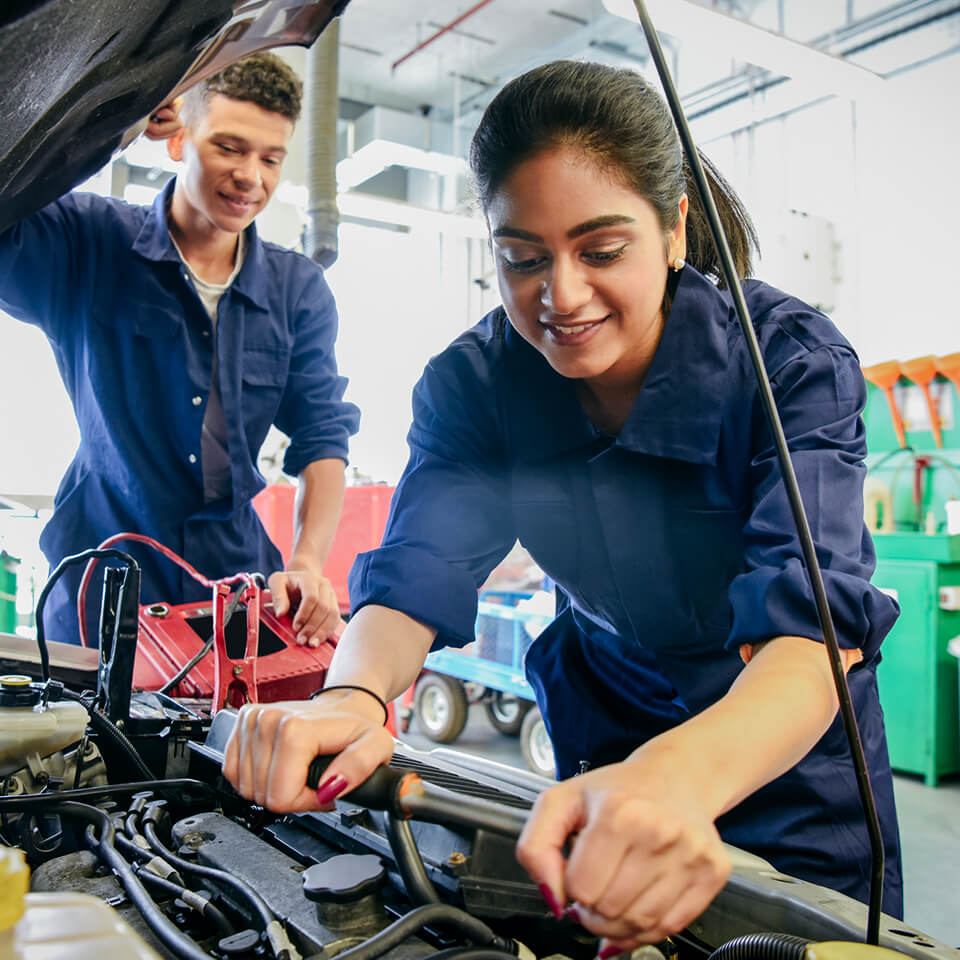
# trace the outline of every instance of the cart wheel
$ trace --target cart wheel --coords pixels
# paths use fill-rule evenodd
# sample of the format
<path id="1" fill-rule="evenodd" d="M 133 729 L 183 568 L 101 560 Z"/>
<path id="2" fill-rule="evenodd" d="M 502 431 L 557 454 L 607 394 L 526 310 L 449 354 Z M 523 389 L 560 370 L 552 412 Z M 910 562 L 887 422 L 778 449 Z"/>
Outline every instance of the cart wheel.
<path id="1" fill-rule="evenodd" d="M 427 673 L 418 681 L 415 694 L 414 711 L 423 734 L 436 743 L 449 743 L 456 739 L 463 730 L 467 719 L 468 704 L 463 684 L 458 679 L 437 673 Z"/>
<path id="2" fill-rule="evenodd" d="M 532 702 L 501 691 L 491 691 L 490 698 L 484 703 L 487 716 L 492 726 L 501 733 L 510 736 L 516 736 L 520 734 L 524 718 L 533 706 Z"/>
<path id="3" fill-rule="evenodd" d="M 524 759 L 528 767 L 537 774 L 552 779 L 556 776 L 555 760 L 551 741 L 538 707 L 533 707 L 526 714 L 522 722 L 521 735 L 521 746 Z"/>

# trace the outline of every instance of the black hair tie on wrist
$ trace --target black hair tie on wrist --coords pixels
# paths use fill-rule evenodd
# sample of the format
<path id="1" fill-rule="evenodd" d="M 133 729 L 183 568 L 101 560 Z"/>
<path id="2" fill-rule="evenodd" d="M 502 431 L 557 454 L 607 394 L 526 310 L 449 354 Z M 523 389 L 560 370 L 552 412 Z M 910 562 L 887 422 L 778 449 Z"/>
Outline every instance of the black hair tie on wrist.
<path id="1" fill-rule="evenodd" d="M 308 699 L 312 700 L 324 693 L 337 690 L 350 690 L 359 691 L 367 694 L 378 702 L 384 713 L 384 719 L 383 724 L 385 727 L 389 720 L 389 713 L 387 704 L 382 697 L 372 690 L 363 686 L 348 684 L 339 684 L 325 687 L 313 692 Z"/>

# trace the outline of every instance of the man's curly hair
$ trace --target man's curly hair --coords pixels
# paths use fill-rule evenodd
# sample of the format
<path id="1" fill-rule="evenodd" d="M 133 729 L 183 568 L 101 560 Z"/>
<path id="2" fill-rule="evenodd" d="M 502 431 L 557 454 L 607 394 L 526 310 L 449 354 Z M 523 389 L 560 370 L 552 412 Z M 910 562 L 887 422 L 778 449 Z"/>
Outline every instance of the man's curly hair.
<path id="1" fill-rule="evenodd" d="M 278 113 L 295 123 L 300 117 L 303 87 L 299 77 L 287 63 L 273 53 L 261 52 L 250 56 L 201 81 L 187 91 L 184 97 L 182 116 L 188 124 L 195 123 L 205 110 L 210 99 L 217 93 L 240 101 L 251 102 L 264 109 Z"/>

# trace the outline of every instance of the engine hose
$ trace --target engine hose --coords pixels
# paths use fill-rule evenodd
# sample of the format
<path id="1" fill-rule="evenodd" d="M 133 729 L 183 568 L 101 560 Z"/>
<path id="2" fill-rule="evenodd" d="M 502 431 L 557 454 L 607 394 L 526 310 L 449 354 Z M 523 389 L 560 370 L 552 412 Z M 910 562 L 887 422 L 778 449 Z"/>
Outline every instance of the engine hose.
<path id="1" fill-rule="evenodd" d="M 430 955 L 430 960 L 517 960 L 514 954 L 488 948 L 468 948 L 449 948 Z"/>
<path id="2" fill-rule="evenodd" d="M 442 902 L 426 871 L 423 861 L 413 837 L 409 821 L 398 818 L 389 812 L 384 812 L 384 829 L 403 881 L 404 887 L 410 900 L 418 905 L 423 905 Z"/>
<path id="3" fill-rule="evenodd" d="M 104 714 L 95 709 L 88 709 L 89 724 L 97 733 L 103 736 L 124 753 L 144 779 L 151 780 L 155 779 L 155 774 L 146 764 L 133 744 L 113 722 Z M 81 695 L 65 690 L 60 693 L 65 698 L 87 705 Z"/>
<path id="4" fill-rule="evenodd" d="M 455 927 L 467 938 L 496 952 L 516 956 L 514 941 L 499 937 L 484 923 L 461 909 L 443 904 L 430 904 L 413 909 L 361 944 L 336 955 L 336 960 L 373 960 L 382 956 L 412 935 L 428 926 L 439 925 Z M 321 953 L 313 956 L 308 960 L 322 960 L 326 955 Z"/>
<path id="5" fill-rule="evenodd" d="M 29 812 L 69 800 L 81 801 L 126 796 L 150 789 L 158 792 L 189 793 L 205 793 L 217 796 L 219 792 L 211 785 L 198 780 L 182 778 L 184 779 L 156 780 L 72 789 L 26 796 L 6 797 L 0 796 L 0 814 L 19 812 Z"/>
<path id="6" fill-rule="evenodd" d="M 755 933 L 734 938 L 721 945 L 710 955 L 709 960 L 803 960 L 811 940 L 787 934 L 773 933 Z"/>
<path id="7" fill-rule="evenodd" d="M 149 886 L 153 886 L 183 901 L 186 905 L 211 921 L 223 936 L 230 936 L 237 932 L 222 911 L 213 904 L 209 898 L 163 878 L 143 868 L 133 868 L 139 878 Z"/>
<path id="8" fill-rule="evenodd" d="M 185 880 L 176 869 L 148 848 L 121 834 L 117 833 L 114 839 L 115 845 L 133 860 L 139 861 L 153 874 L 185 887 Z M 147 842 L 142 837 L 144 845 Z"/>
<path id="9" fill-rule="evenodd" d="M 277 917 L 259 894 L 244 881 L 222 870 L 186 860 L 173 853 L 160 841 L 148 811 L 143 827 L 145 837 L 152 850 L 166 862 L 184 873 L 191 874 L 210 880 L 218 884 L 229 887 L 241 895 L 260 917 L 264 931 L 277 921 Z"/>
<path id="10" fill-rule="evenodd" d="M 179 960 L 210 960 L 209 955 L 175 926 L 157 906 L 137 877 L 130 865 L 117 850 L 113 843 L 115 832 L 109 817 L 104 811 L 90 805 L 67 801 L 55 807 L 58 813 L 83 819 L 99 831 L 99 839 L 94 841 L 95 849 L 98 856 L 113 872 L 119 879 L 124 890 L 158 940 Z"/>

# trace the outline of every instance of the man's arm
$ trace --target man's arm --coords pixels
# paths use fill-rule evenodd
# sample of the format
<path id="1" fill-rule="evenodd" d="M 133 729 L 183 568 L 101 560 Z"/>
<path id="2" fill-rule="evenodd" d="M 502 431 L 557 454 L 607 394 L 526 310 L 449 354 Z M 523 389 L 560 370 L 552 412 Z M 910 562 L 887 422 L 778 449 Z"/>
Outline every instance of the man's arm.
<path id="1" fill-rule="evenodd" d="M 98 259 L 112 260 L 98 246 L 104 224 L 98 213 L 103 202 L 98 197 L 69 193 L 11 226 L 0 235 L 0 308 L 18 320 L 38 326 L 54 341 L 61 342 L 65 334 L 73 330 L 84 315 L 92 292 L 98 282 L 97 267 Z M 144 132 L 147 137 L 158 140 L 173 136 L 183 125 L 179 115 L 182 99 L 157 107 L 148 121 Z"/>
<path id="2" fill-rule="evenodd" d="M 344 462 L 337 457 L 315 461 L 307 465 L 300 474 L 296 501 L 294 546 L 285 570 L 271 574 L 269 581 L 276 614 L 281 615 L 295 607 L 293 626 L 299 642 L 316 646 L 335 631 L 340 619 L 338 601 L 332 586 L 322 573 L 323 566 L 329 553 L 339 520 L 344 494 Z"/>

